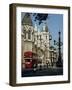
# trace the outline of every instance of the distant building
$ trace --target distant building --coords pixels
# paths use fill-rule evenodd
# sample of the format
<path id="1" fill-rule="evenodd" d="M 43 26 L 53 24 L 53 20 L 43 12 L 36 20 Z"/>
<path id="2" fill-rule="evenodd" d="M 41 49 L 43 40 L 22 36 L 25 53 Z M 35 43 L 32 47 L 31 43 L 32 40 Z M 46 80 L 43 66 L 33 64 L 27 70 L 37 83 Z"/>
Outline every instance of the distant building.
<path id="1" fill-rule="evenodd" d="M 26 59 L 24 55 L 25 52 L 31 52 L 37 54 L 37 58 L 36 56 L 38 64 L 39 65 L 40 64 L 44 66 L 48 64 L 51 65 L 53 65 L 50 63 L 54 62 L 54 59 L 55 61 L 57 56 L 56 55 L 56 51 L 57 50 L 50 48 L 50 34 L 48 30 L 48 28 L 45 24 L 42 29 L 43 30 L 39 30 L 39 29 L 35 23 L 35 27 L 33 27 L 32 21 L 30 16 L 31 15 L 27 13 L 23 16 L 25 17 L 22 19 L 22 29 L 21 38 L 22 42 L 21 40 L 22 50 L 22 67 L 25 68 L 25 61 Z M 28 58 L 31 60 L 32 60 L 29 56 Z"/>
<path id="2" fill-rule="evenodd" d="M 49 49 L 50 53 L 50 58 L 51 64 L 50 62 L 51 66 L 56 66 L 57 58 L 58 60 L 57 50 L 52 46 L 50 46 L 50 51 Z"/>

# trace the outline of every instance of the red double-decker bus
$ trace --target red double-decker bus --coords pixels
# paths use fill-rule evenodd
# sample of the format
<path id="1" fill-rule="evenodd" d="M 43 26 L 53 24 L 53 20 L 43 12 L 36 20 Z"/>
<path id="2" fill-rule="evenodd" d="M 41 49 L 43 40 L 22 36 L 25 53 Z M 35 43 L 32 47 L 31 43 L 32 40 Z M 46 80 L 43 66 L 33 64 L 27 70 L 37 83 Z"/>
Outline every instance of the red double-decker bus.
<path id="1" fill-rule="evenodd" d="M 25 53 L 24 51 L 24 56 L 25 64 L 25 68 L 30 68 L 28 69 L 36 67 L 37 66 L 37 62 L 38 60 L 37 59 L 38 55 L 37 54 L 32 52 L 33 51 L 26 51 Z"/>

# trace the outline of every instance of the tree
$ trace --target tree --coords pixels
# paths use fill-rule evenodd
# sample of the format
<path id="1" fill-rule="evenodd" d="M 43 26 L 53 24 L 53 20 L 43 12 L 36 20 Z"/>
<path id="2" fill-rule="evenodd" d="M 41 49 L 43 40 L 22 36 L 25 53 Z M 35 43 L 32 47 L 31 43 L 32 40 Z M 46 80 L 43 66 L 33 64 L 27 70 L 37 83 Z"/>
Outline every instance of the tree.
<path id="1" fill-rule="evenodd" d="M 34 13 L 33 15 L 36 22 L 38 20 L 40 26 L 41 22 L 42 24 L 43 22 L 44 21 L 48 18 L 48 14 L 44 14 Z"/>

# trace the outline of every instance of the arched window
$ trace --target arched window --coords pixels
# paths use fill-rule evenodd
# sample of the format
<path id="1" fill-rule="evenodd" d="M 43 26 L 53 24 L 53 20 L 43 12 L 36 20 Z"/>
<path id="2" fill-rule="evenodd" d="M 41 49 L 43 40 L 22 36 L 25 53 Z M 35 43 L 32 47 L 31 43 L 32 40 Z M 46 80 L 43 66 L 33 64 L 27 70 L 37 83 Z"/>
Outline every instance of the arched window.
<path id="1" fill-rule="evenodd" d="M 31 31 L 29 29 L 28 34 L 28 39 L 31 39 Z"/>
<path id="2" fill-rule="evenodd" d="M 26 30 L 23 29 L 24 39 L 26 39 Z"/>
<path id="3" fill-rule="evenodd" d="M 47 34 L 46 36 L 46 41 L 47 39 Z"/>

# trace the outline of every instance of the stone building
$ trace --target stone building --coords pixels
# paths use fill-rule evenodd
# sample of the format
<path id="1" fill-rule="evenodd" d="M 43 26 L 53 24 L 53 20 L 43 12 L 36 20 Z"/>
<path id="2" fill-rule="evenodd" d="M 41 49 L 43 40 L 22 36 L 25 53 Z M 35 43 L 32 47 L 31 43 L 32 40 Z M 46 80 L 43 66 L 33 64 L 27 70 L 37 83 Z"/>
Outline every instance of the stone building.
<path id="1" fill-rule="evenodd" d="M 40 64 L 43 66 L 47 65 L 49 63 L 50 66 L 51 64 L 51 60 L 54 60 L 52 59 L 51 59 L 50 55 L 52 54 L 50 47 L 50 31 L 49 33 L 48 28 L 46 24 L 44 24 L 44 27 L 43 25 L 42 30 L 39 29 L 36 24 L 35 24 L 34 28 L 33 25 L 30 14 L 26 13 L 23 18 L 22 21 L 22 29 L 21 38 L 22 42 L 21 40 L 22 50 L 22 67 L 24 68 L 25 67 L 24 62 L 25 64 L 25 59 L 24 54 L 25 52 L 30 51 L 37 54 L 37 58 L 38 62 L 41 62 L 37 64 L 39 65 Z M 55 52 L 53 49 L 53 53 L 55 53 L 56 49 Z M 56 59 L 56 56 L 55 57 Z"/>
<path id="2" fill-rule="evenodd" d="M 42 65 L 46 65 L 47 60 L 49 60 L 49 50 L 50 42 L 49 37 L 50 33 L 48 31 L 48 27 L 44 25 L 42 31 L 38 30 L 40 29 L 37 30 L 37 26 L 35 24 L 35 39 L 34 46 L 35 46 L 37 47 L 33 49 L 37 49 L 36 52 L 38 54 L 40 61 L 41 59 Z"/>
<path id="3" fill-rule="evenodd" d="M 32 21 L 30 15 L 26 13 L 23 19 L 22 20 L 22 27 L 21 31 L 22 29 L 21 34 L 21 38 L 22 42 L 21 40 L 22 49 L 21 47 L 22 51 L 21 49 L 22 53 L 22 64 L 24 68 L 25 59 L 24 58 L 24 52 L 28 51 L 32 51 L 33 39 L 33 35 L 34 29 L 32 23 Z"/>
<path id="4" fill-rule="evenodd" d="M 50 62 L 51 66 L 56 66 L 56 64 L 58 57 L 56 48 L 55 48 L 52 46 L 50 46 L 50 51 L 49 49 L 50 53 L 50 60 L 51 64 Z"/>

